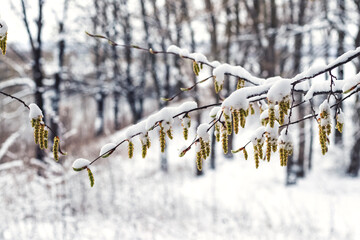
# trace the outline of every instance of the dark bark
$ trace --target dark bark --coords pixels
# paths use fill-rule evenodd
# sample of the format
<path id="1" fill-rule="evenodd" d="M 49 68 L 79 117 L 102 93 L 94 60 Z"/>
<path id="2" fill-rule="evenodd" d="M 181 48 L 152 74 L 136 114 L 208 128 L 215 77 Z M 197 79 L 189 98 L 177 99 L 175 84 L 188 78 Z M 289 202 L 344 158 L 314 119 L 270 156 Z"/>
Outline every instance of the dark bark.
<path id="1" fill-rule="evenodd" d="M 32 63 L 32 77 L 35 82 L 36 88 L 34 96 L 35 98 L 35 102 L 43 112 L 43 115 L 46 116 L 46 113 L 44 108 L 43 93 L 43 80 L 44 78 L 42 62 L 41 63 L 42 57 L 42 40 L 43 18 L 43 12 L 44 0 L 38 0 L 38 16 L 36 20 L 35 20 L 37 32 L 34 39 L 28 21 L 27 12 L 24 0 L 21 0 L 23 17 L 23 21 L 25 25 L 31 47 L 33 65 Z M 41 149 L 37 147 L 36 150 L 36 155 L 37 159 L 43 161 L 44 153 Z"/>
<path id="2" fill-rule="evenodd" d="M 53 87 L 54 95 L 51 100 L 52 109 L 54 113 L 53 116 L 50 116 L 50 124 L 52 131 L 53 129 L 53 134 L 52 138 L 59 135 L 59 124 L 57 120 L 59 115 L 60 94 L 60 85 L 63 79 L 62 79 L 64 63 L 66 43 L 64 37 L 61 36 L 65 33 L 65 22 L 67 18 L 67 13 L 69 1 L 65 0 L 64 2 L 63 9 L 63 14 L 62 19 L 58 21 L 59 28 L 58 32 L 61 37 L 60 38 L 57 45 L 58 49 L 57 55 L 58 61 L 58 72 L 54 74 L 56 75 L 54 77 L 55 81 Z"/>
<path id="3" fill-rule="evenodd" d="M 345 27 L 345 0 L 338 0 L 339 18 L 340 22 L 339 20 L 340 27 L 338 27 L 338 32 L 337 30 L 338 36 L 338 41 L 337 56 L 341 56 L 344 52 L 344 48 L 345 32 L 343 28 Z M 343 139 L 342 135 L 339 131 L 335 131 L 335 136 L 334 140 L 336 145 L 342 146 L 343 144 Z M 339 66 L 337 78 L 341 80 L 344 78 L 344 70 L 343 66 Z M 343 104 L 341 102 L 338 107 L 342 109 Z M 343 97 L 339 94 L 338 97 L 340 99 Z"/>
<path id="4" fill-rule="evenodd" d="M 347 170 L 347 173 L 351 176 L 357 177 L 359 172 L 360 164 L 360 99 L 359 95 L 356 95 L 356 99 L 354 109 L 355 109 L 353 118 L 354 124 L 353 122 L 354 130 L 353 128 L 354 134 L 354 143 L 351 150 L 350 163 Z M 354 44 L 356 48 L 360 45 L 360 28 L 359 26 L 356 38 Z M 358 12 L 360 12 L 360 0 L 354 0 L 355 5 L 356 4 Z M 360 72 L 360 61 L 359 57 L 357 63 L 356 68 L 356 72 Z"/>
<path id="5" fill-rule="evenodd" d="M 120 95 L 122 87 L 121 85 L 120 76 L 119 56 L 117 50 L 117 48 L 114 44 L 111 48 L 112 52 L 113 68 L 113 80 L 114 88 L 113 92 L 114 102 L 114 126 L 115 130 L 116 130 L 120 129 L 119 114 L 120 109 L 119 108 L 119 104 L 121 95 Z M 112 10 L 113 16 L 113 21 L 117 21 L 118 17 L 119 19 L 118 13 L 120 9 L 117 1 L 113 1 L 113 12 Z M 113 39 L 117 39 L 118 37 L 118 31 L 115 24 L 114 23 L 113 30 Z"/>
<path id="6" fill-rule="evenodd" d="M 298 154 L 296 157 L 296 162 L 294 158 L 289 158 L 288 164 L 287 184 L 290 182 L 294 182 L 292 178 L 294 173 L 298 177 L 305 177 L 304 163 L 305 165 L 305 122 L 303 121 L 298 124 L 299 130 L 299 139 Z M 298 33 L 295 37 L 295 42 L 294 65 L 294 69 L 295 73 L 300 72 L 301 68 L 302 51 L 303 39 L 303 33 Z M 299 5 L 298 25 L 303 27 L 304 23 L 304 19 L 306 6 L 306 0 L 300 0 Z M 305 116 L 305 109 L 302 103 L 298 108 L 298 116 Z M 299 101 L 302 101 L 302 94 L 299 98 Z M 295 168 L 295 162 L 297 166 Z"/>
<path id="7" fill-rule="evenodd" d="M 211 42 L 211 53 L 210 55 L 215 58 L 218 56 L 218 48 L 217 29 L 217 24 L 213 8 L 213 5 L 211 0 L 205 0 L 205 8 L 209 15 L 210 21 L 209 29 Z"/>

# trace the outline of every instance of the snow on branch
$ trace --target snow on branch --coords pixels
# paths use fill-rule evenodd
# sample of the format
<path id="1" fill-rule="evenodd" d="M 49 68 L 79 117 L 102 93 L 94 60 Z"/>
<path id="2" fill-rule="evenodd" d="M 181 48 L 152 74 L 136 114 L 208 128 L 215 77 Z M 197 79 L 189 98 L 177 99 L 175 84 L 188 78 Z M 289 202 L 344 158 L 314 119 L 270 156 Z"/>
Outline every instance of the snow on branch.
<path id="1" fill-rule="evenodd" d="M 185 91 L 192 90 L 195 86 L 212 78 L 216 92 L 221 91 L 226 75 L 236 77 L 238 82 L 237 89 L 221 102 L 200 107 L 190 102 L 177 107 L 166 107 L 139 123 L 128 128 L 125 135 L 125 139 L 118 143 L 107 144 L 101 150 L 99 156 L 82 168 L 87 168 L 101 158 L 107 157 L 115 151 L 117 147 L 126 142 L 128 143 L 128 152 L 130 159 L 133 155 L 134 149 L 133 138 L 138 136 L 142 146 L 142 156 L 145 157 L 151 141 L 148 132 L 158 128 L 161 152 L 165 151 L 166 137 L 172 139 L 172 126 L 176 117 L 180 117 L 184 132 L 184 139 L 188 138 L 188 129 L 191 125 L 189 113 L 212 107 L 209 115 L 214 119 L 209 123 L 203 123 L 198 126 L 196 137 L 188 147 L 183 147 L 180 152 L 180 156 L 184 156 L 191 147 L 195 145 L 197 169 L 202 170 L 202 162 L 210 155 L 210 144 L 209 131 L 214 128 L 214 132 L 217 141 L 221 141 L 224 153 L 228 153 L 228 135 L 239 133 L 239 127 L 245 128 L 247 116 L 258 111 L 262 127 L 257 130 L 251 140 L 233 153 L 243 151 L 246 160 L 248 155 L 246 149 L 251 142 L 254 149 L 255 167 L 259 167 L 259 159 L 270 160 L 271 152 L 280 151 L 280 166 L 287 166 L 287 157 L 293 153 L 293 144 L 288 129 L 289 125 L 295 124 L 308 119 L 316 119 L 319 126 L 320 144 L 324 155 L 328 149 L 328 137 L 331 131 L 331 107 L 338 108 L 340 103 L 359 91 L 360 73 L 351 78 L 339 81 L 331 74 L 332 70 L 349 62 L 360 55 L 360 47 L 345 53 L 332 62 L 326 65 L 315 65 L 291 78 L 273 77 L 267 79 L 256 77 L 240 66 L 234 66 L 227 64 L 222 64 L 216 61 L 210 62 L 203 54 L 190 52 L 173 45 L 165 51 L 158 51 L 133 45 L 119 44 L 104 36 L 86 33 L 91 37 L 105 39 L 113 46 L 118 46 L 147 52 L 151 54 L 171 54 L 193 61 L 193 71 L 196 76 L 206 66 L 212 70 L 212 75 L 196 83 L 192 86 L 180 90 Z M 312 105 L 313 114 L 293 121 L 291 119 L 293 109 L 308 102 Z M 327 100 L 322 104 L 317 114 L 314 109 L 311 101 L 314 96 L 319 94 L 328 95 Z M 337 109 L 336 113 L 337 127 L 338 131 L 342 132 L 343 120 L 342 110 Z M 327 74 L 331 75 L 331 81 L 318 81 L 312 84 L 308 81 L 322 74 Z M 297 91 L 305 95 L 305 101 L 296 103 L 294 95 Z M 336 97 L 335 93 L 351 93 L 340 99 Z M 329 101 L 331 96 L 335 97 L 336 103 L 330 106 Z M 180 94 L 163 100 L 171 101 Z M 252 85 L 244 86 L 246 81 Z"/>

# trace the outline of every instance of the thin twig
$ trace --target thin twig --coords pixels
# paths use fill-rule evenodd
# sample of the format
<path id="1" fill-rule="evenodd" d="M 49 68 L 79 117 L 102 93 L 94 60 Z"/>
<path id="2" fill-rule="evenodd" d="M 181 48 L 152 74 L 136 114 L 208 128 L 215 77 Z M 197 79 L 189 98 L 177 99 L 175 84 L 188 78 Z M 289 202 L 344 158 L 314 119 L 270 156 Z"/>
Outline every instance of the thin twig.
<path id="1" fill-rule="evenodd" d="M 186 91 L 192 90 L 193 88 L 199 84 L 204 82 L 213 77 L 212 75 L 208 77 L 197 82 L 193 85 L 187 88 L 181 88 L 181 91 L 176 94 L 173 96 L 169 98 L 162 98 L 162 100 L 167 101 L 171 101 L 181 94 Z"/>
<path id="2" fill-rule="evenodd" d="M 16 100 L 23 104 L 29 111 L 30 109 L 30 107 L 22 100 L 10 94 L 6 93 L 2 91 L 0 91 L 0 93 L 6 96 Z"/>

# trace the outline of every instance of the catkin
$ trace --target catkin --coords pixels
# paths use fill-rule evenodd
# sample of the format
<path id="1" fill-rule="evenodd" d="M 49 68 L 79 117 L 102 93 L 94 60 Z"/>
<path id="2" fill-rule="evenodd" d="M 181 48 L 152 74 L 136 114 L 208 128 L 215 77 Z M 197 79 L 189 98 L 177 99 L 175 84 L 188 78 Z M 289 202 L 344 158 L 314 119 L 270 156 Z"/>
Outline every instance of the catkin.
<path id="1" fill-rule="evenodd" d="M 160 144 L 161 152 L 164 152 L 165 150 L 165 134 L 164 129 L 161 125 L 160 128 L 159 134 Z"/>
<path id="2" fill-rule="evenodd" d="M 47 149 L 48 147 L 48 131 L 46 128 L 44 131 L 44 148 Z"/>
<path id="3" fill-rule="evenodd" d="M 36 120 L 36 121 L 34 129 L 34 136 L 35 144 L 38 144 L 39 143 L 39 139 L 40 125 L 40 118 L 39 118 L 37 119 Z"/>
<path id="4" fill-rule="evenodd" d="M 243 129 L 245 127 L 246 121 L 246 111 L 244 109 L 240 109 L 240 125 Z"/>
<path id="5" fill-rule="evenodd" d="M 93 187 L 94 185 L 94 178 L 93 174 L 89 168 L 87 168 L 89 178 L 90 182 L 90 186 Z"/>
<path id="6" fill-rule="evenodd" d="M 259 166 L 259 158 L 258 145 L 254 145 L 254 153 L 255 167 L 258 168 Z"/>
<path id="7" fill-rule="evenodd" d="M 215 125 L 215 133 L 216 141 L 219 142 L 220 140 L 220 126 L 217 122 Z"/>
<path id="8" fill-rule="evenodd" d="M 268 109 L 269 115 L 269 119 L 270 127 L 273 128 L 275 123 L 275 110 L 274 105 L 271 104 L 269 107 L 269 111 Z"/>
<path id="9" fill-rule="evenodd" d="M 39 138 L 38 136 L 39 140 L 39 143 L 40 149 L 44 149 L 45 145 L 44 144 L 44 134 L 45 128 L 44 124 L 40 124 L 39 131 Z"/>
<path id="10" fill-rule="evenodd" d="M 197 152 L 196 154 L 197 160 L 196 158 L 197 169 L 200 171 L 202 171 L 202 163 L 201 152 Z"/>
<path id="11" fill-rule="evenodd" d="M 243 151 L 243 152 L 245 160 L 249 159 L 248 158 L 248 154 L 246 149 L 245 148 L 244 146 Z"/>
<path id="12" fill-rule="evenodd" d="M 236 88 L 237 90 L 243 88 L 245 85 L 245 80 L 244 80 L 240 78 L 239 78 L 237 82 L 237 87 Z"/>
<path id="13" fill-rule="evenodd" d="M 238 134 L 239 128 L 239 117 L 240 113 L 239 111 L 235 109 L 235 110 L 232 111 L 233 119 L 234 123 L 233 124 L 235 134 Z"/>
<path id="14" fill-rule="evenodd" d="M 231 135 L 232 131 L 232 124 L 230 116 L 228 115 L 224 112 L 223 114 L 225 119 L 226 129 L 228 135 Z"/>
<path id="15" fill-rule="evenodd" d="M 132 141 L 128 141 L 129 145 L 128 143 L 128 157 L 131 159 L 133 157 L 134 147 L 134 143 L 133 145 Z"/>
<path id="16" fill-rule="evenodd" d="M 221 132 L 222 130 L 222 146 L 224 154 L 227 154 L 228 152 L 228 135 L 226 131 L 225 127 L 222 127 Z"/>
<path id="17" fill-rule="evenodd" d="M 267 143 L 266 148 L 266 158 L 269 163 L 271 156 L 272 143 L 271 145 L 270 137 L 267 137 L 266 142 Z"/>
<path id="18" fill-rule="evenodd" d="M 142 158 L 145 158 L 147 153 L 147 145 L 146 144 L 142 144 Z"/>
<path id="19" fill-rule="evenodd" d="M 59 150 L 59 139 L 56 135 L 54 138 L 53 148 L 53 152 L 54 158 L 56 161 L 59 161 L 59 154 L 58 156 Z"/>
<path id="20" fill-rule="evenodd" d="M 173 138 L 172 134 L 172 130 L 170 128 L 168 131 L 167 129 L 167 133 L 166 131 L 168 137 L 170 137 L 168 138 L 172 140 Z"/>

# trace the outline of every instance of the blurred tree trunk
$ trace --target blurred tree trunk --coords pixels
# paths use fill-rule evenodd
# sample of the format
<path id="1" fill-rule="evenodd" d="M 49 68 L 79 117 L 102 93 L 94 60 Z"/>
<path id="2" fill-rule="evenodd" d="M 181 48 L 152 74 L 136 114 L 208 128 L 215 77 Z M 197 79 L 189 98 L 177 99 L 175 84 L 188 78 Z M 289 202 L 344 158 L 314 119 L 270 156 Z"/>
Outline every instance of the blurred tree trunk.
<path id="1" fill-rule="evenodd" d="M 210 35 L 211 43 L 211 51 L 210 56 L 212 56 L 215 60 L 218 56 L 218 48 L 217 29 L 217 24 L 214 11 L 213 5 L 211 0 L 205 0 L 205 8 L 209 15 L 210 19 L 209 31 Z"/>
<path id="2" fill-rule="evenodd" d="M 155 85 L 156 95 L 158 101 L 159 109 L 164 108 L 167 104 L 167 102 L 160 99 L 164 96 L 169 96 L 170 92 L 170 67 L 169 63 L 168 54 L 163 54 L 163 59 L 165 67 L 164 76 L 164 82 L 161 82 L 157 74 L 158 68 L 157 70 L 156 57 L 154 54 L 151 54 L 151 65 L 152 77 Z M 157 6 L 157 1 L 155 0 L 152 3 L 153 9 L 153 13 L 159 33 L 162 37 L 161 43 L 161 47 L 162 51 L 166 51 L 166 44 L 165 39 L 170 37 L 170 35 L 167 28 L 163 26 L 168 26 L 170 19 L 170 6 L 168 2 L 165 2 L 165 20 L 167 24 L 163 25 L 160 19 L 159 12 Z M 168 170 L 167 151 L 167 146 L 164 153 L 160 155 L 161 160 L 160 165 L 160 169 L 165 172 L 169 171 Z"/>
<path id="3" fill-rule="evenodd" d="M 360 164 L 360 113 L 360 102 L 359 95 L 356 95 L 355 110 L 354 112 L 353 123 L 355 127 L 354 136 L 354 143 L 351 150 L 350 163 L 346 173 L 350 175 L 350 176 L 357 177 L 359 172 Z"/>
<path id="4" fill-rule="evenodd" d="M 325 34 L 328 35 L 324 37 L 325 41 L 324 45 L 325 50 L 324 48 L 325 55 L 324 53 L 325 60 L 325 63 L 328 64 L 329 60 L 329 55 L 330 47 L 329 43 L 330 35 L 330 30 L 327 30 Z M 322 5 L 323 11 L 325 15 L 325 20 L 330 24 L 331 24 L 328 18 L 328 10 L 329 12 L 328 0 L 322 0 Z M 326 81 L 328 78 L 328 74 L 325 74 Z"/>
<path id="5" fill-rule="evenodd" d="M 353 125 L 354 127 L 353 131 L 354 133 L 354 143 L 351 150 L 350 162 L 349 166 L 347 170 L 347 173 L 351 176 L 357 177 L 359 172 L 360 164 L 360 98 L 358 94 L 357 93 L 354 109 Z M 355 39 L 355 47 L 356 47 L 360 46 L 360 27 L 358 29 L 357 35 Z M 357 8 L 358 12 L 360 12 L 360 0 L 354 0 L 354 2 Z M 360 61 L 359 57 L 357 63 L 356 68 L 356 72 L 360 72 Z M 359 22 L 358 26 L 360 26 L 360 19 Z"/>
<path id="6" fill-rule="evenodd" d="M 57 56 L 58 60 L 58 72 L 54 75 L 55 81 L 53 86 L 54 94 L 51 99 L 51 103 L 53 112 L 51 117 L 50 118 L 50 124 L 52 131 L 53 129 L 53 134 L 52 138 L 53 138 L 58 135 L 59 135 L 58 120 L 59 114 L 60 92 L 60 85 L 62 81 L 62 77 L 64 69 L 64 65 L 65 49 L 66 45 L 65 40 L 65 35 L 64 37 L 65 31 L 65 23 L 67 19 L 67 14 L 69 2 L 70 1 L 66 0 L 64 1 L 62 17 L 59 21 L 58 24 L 59 28 L 58 32 L 59 36 L 59 39 L 57 44 L 58 48 Z"/>
<path id="7" fill-rule="evenodd" d="M 143 101 L 144 97 L 143 94 L 140 94 L 134 83 L 134 80 L 131 73 L 132 57 L 132 53 L 130 48 L 125 48 L 125 58 L 127 66 L 126 67 L 125 81 L 126 83 L 126 96 L 132 115 L 133 119 L 133 123 L 137 123 L 141 119 L 143 111 Z M 130 21 L 130 15 L 128 9 L 128 5 L 127 7 L 128 1 L 126 0 L 121 0 L 124 10 L 124 16 L 122 20 L 122 24 L 124 37 L 124 41 L 126 45 L 132 45 L 132 27 Z"/>
<path id="8" fill-rule="evenodd" d="M 190 33 L 191 47 L 191 51 L 194 52 L 196 51 L 196 45 L 194 28 L 193 27 L 189 16 L 187 0 L 181 0 L 181 5 L 183 20 L 187 23 Z M 193 97 L 195 102 L 199 105 L 200 105 L 200 101 L 198 92 L 198 88 L 195 87 L 193 91 L 194 91 Z M 197 128 L 201 120 L 201 114 L 197 112 L 196 115 L 196 124 L 195 128 Z M 195 170 L 196 176 L 200 176 L 204 174 L 204 170 L 198 170 L 196 163 L 195 165 Z M 197 80 L 196 76 L 194 73 L 192 76 L 192 80 L 193 84 L 195 84 Z"/>
<path id="9" fill-rule="evenodd" d="M 232 64 L 231 59 L 231 50 L 232 30 L 231 32 L 232 24 L 232 16 L 231 7 L 229 1 L 230 0 L 223 0 L 223 8 L 225 9 L 226 15 L 226 21 L 225 30 L 226 42 L 224 52 L 225 50 L 225 62 L 229 64 Z M 230 83 L 230 78 L 229 76 L 225 76 L 224 88 L 225 92 L 225 97 L 227 97 L 234 91 L 233 87 Z M 228 138 L 228 147 L 229 149 L 233 149 L 233 143 L 235 135 L 233 132 Z M 224 156 L 228 159 L 233 159 L 233 155 L 231 151 L 227 151 L 229 152 Z"/>
<path id="10" fill-rule="evenodd" d="M 27 15 L 27 9 L 25 5 L 25 1 L 21 0 L 22 8 L 23 20 L 28 36 L 31 48 L 32 58 L 33 63 L 32 64 L 32 76 L 36 86 L 35 95 L 35 102 L 43 112 L 43 115 L 46 116 L 46 113 L 44 108 L 43 91 L 43 82 L 44 76 L 43 72 L 42 57 L 43 49 L 42 41 L 43 19 L 43 14 L 44 0 L 38 0 L 38 15 L 35 21 L 37 31 L 35 37 L 33 37 L 30 27 Z M 44 152 L 38 147 L 36 147 L 36 155 L 37 159 L 43 161 L 44 156 Z"/>
<path id="11" fill-rule="evenodd" d="M 299 132 L 298 140 L 299 138 L 298 154 L 296 158 L 295 157 L 289 158 L 288 164 L 287 166 L 288 170 L 287 179 L 287 184 L 290 184 L 294 182 L 294 178 L 292 175 L 299 177 L 304 177 L 305 173 L 304 167 L 305 161 L 305 122 L 302 121 L 298 124 Z M 301 69 L 302 50 L 303 42 L 303 33 L 299 33 L 295 35 L 295 41 L 294 66 L 294 70 L 297 74 Z M 299 5 L 298 26 L 304 26 L 304 21 L 306 5 L 306 0 L 299 0 Z M 302 103 L 298 108 L 298 116 L 305 116 L 305 108 Z M 302 95 L 299 96 L 299 102 L 303 101 L 302 100 Z"/>
<path id="12" fill-rule="evenodd" d="M 112 52 L 113 76 L 113 81 L 114 87 L 113 91 L 114 101 L 114 126 L 115 130 L 116 130 L 120 129 L 119 114 L 119 103 L 121 95 L 121 90 L 123 87 L 121 83 L 120 72 L 119 60 L 119 56 L 117 51 L 117 47 L 113 44 L 111 47 Z M 119 5 L 118 1 L 113 1 L 113 12 L 112 10 L 113 16 L 113 20 L 111 20 L 115 23 L 119 18 L 118 12 L 120 11 Z M 118 35 L 117 25 L 113 23 L 113 29 L 112 38 L 116 40 L 117 39 L 119 34 Z"/>
<path id="13" fill-rule="evenodd" d="M 345 37 L 345 23 L 346 13 L 345 4 L 345 0 L 337 0 L 338 3 L 339 15 L 338 30 L 337 28 L 338 37 L 337 56 L 341 56 L 344 52 L 344 47 L 345 41 L 344 43 Z M 339 131 L 335 131 L 335 144 L 342 146 L 343 144 L 343 139 L 342 135 Z M 338 69 L 337 79 L 343 80 L 344 78 L 344 70 L 343 66 L 339 66 Z M 337 107 L 342 108 L 343 106 L 342 101 Z M 336 95 L 338 96 L 339 100 L 342 98 L 341 94 Z"/>
<path id="14" fill-rule="evenodd" d="M 95 93 L 96 108 L 97 112 L 96 111 L 95 130 L 95 135 L 98 136 L 103 134 L 104 128 L 104 97 L 105 99 L 103 88 L 103 77 L 102 67 L 101 44 L 99 40 L 96 40 L 93 51 L 94 51 L 95 58 L 94 62 L 95 68 L 95 80 L 96 78 L 98 92 Z M 94 0 L 95 14 L 92 19 L 93 27 L 93 32 L 97 32 L 99 27 L 100 17 L 105 15 L 102 12 L 98 1 Z"/>

